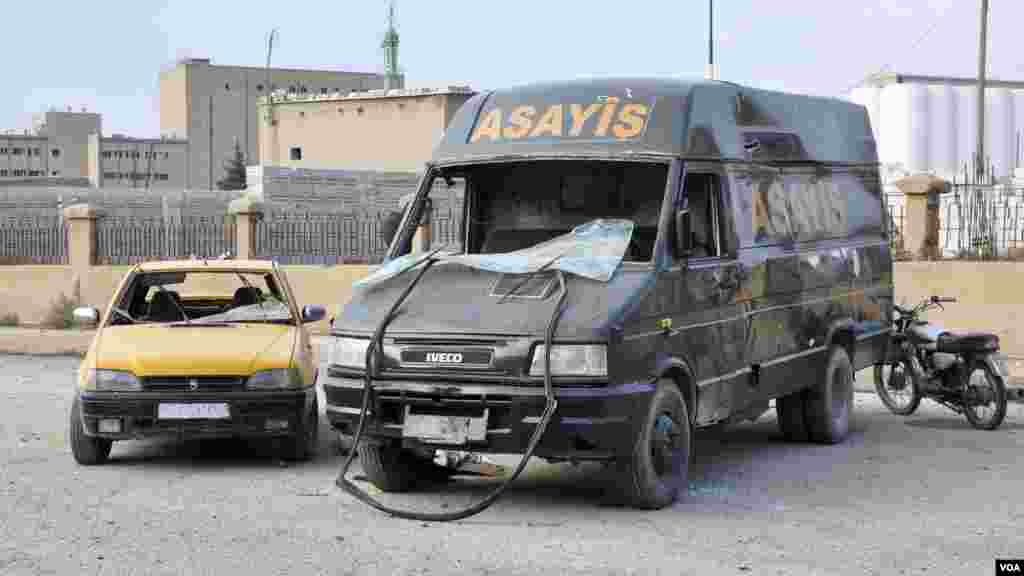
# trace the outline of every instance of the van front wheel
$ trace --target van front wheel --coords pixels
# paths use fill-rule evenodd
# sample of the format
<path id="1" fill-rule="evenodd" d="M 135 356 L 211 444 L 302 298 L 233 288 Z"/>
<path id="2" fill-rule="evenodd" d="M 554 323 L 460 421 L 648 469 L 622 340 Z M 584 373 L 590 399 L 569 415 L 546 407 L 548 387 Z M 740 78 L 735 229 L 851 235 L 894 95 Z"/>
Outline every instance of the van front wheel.
<path id="1" fill-rule="evenodd" d="M 676 383 L 670 379 L 661 379 L 658 384 L 642 424 L 633 442 L 633 446 L 629 457 L 616 463 L 617 490 L 628 504 L 640 509 L 659 509 L 671 505 L 688 486 L 688 478 L 691 448 L 691 428 L 686 404 Z"/>

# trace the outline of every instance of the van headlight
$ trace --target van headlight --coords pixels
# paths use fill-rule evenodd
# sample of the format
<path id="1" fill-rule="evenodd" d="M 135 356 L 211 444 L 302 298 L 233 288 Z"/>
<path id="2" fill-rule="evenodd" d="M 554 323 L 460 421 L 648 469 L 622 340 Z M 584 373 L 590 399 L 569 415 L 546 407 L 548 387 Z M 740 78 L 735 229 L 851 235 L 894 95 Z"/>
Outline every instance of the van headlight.
<path id="1" fill-rule="evenodd" d="M 361 339 L 340 337 L 331 339 L 329 351 L 329 364 L 350 368 L 359 369 L 365 368 L 366 362 L 366 353 L 370 343 L 370 339 Z"/>
<path id="2" fill-rule="evenodd" d="M 602 344 L 574 345 L 567 345 L 555 344 L 551 350 L 550 361 L 551 375 L 559 376 L 607 377 L 607 346 Z M 529 376 L 543 376 L 545 363 L 545 344 L 535 346 L 529 372 Z"/>
<path id="3" fill-rule="evenodd" d="M 139 391 L 142 389 L 141 382 L 132 372 L 119 370 L 97 369 L 89 369 L 87 374 L 86 383 L 86 388 L 101 391 Z"/>
<path id="4" fill-rule="evenodd" d="M 250 389 L 275 389 L 301 387 L 302 381 L 301 375 L 297 369 L 293 368 L 287 368 L 283 369 L 273 369 L 257 371 L 246 380 L 246 387 Z"/>

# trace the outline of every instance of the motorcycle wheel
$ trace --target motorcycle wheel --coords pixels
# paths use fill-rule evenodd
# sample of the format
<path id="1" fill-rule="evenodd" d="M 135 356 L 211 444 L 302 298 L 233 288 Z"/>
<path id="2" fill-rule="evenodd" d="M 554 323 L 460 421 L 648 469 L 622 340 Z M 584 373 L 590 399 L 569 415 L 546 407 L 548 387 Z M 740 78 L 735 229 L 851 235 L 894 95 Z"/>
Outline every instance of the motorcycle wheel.
<path id="1" fill-rule="evenodd" d="M 904 358 L 895 362 L 883 364 L 875 364 L 874 369 L 874 381 L 876 392 L 883 403 L 892 413 L 903 416 L 909 415 L 916 411 L 922 398 L 919 385 L 911 370 L 909 364 Z"/>
<path id="2" fill-rule="evenodd" d="M 982 430 L 993 430 L 999 427 L 1005 417 L 1007 406 L 1007 402 L 1005 384 L 1001 375 L 995 373 L 982 358 L 973 362 L 965 380 L 963 390 L 963 406 L 964 414 L 968 421 L 974 428 Z M 983 414 L 979 413 L 978 408 L 992 406 L 992 410 Z M 985 400 L 984 404 L 978 405 L 975 400 Z"/>

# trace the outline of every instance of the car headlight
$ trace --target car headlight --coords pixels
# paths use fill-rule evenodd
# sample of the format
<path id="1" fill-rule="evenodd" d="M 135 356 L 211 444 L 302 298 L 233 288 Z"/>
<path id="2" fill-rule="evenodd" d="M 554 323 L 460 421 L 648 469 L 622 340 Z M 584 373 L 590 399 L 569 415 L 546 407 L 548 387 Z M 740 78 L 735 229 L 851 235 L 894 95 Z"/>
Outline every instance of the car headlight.
<path id="1" fill-rule="evenodd" d="M 606 345 L 554 345 L 551 350 L 550 359 L 551 375 L 556 376 L 568 376 L 601 377 L 607 376 L 607 349 Z M 543 376 L 545 363 L 545 345 L 541 344 L 535 347 L 529 372 L 529 376 Z"/>
<path id="2" fill-rule="evenodd" d="M 370 339 L 361 339 L 340 337 L 331 339 L 329 354 L 329 364 L 334 365 L 358 369 L 365 368 L 366 360 L 366 353 L 370 343 Z"/>
<path id="3" fill-rule="evenodd" d="M 301 375 L 297 369 L 293 368 L 283 368 L 258 371 L 248 378 L 246 382 L 246 387 L 252 389 L 274 389 L 296 387 L 301 387 L 302 380 Z"/>
<path id="4" fill-rule="evenodd" d="M 128 371 L 101 369 L 90 369 L 87 374 L 86 388 L 101 391 L 140 391 L 142 388 L 141 383 L 137 377 L 132 373 Z"/>

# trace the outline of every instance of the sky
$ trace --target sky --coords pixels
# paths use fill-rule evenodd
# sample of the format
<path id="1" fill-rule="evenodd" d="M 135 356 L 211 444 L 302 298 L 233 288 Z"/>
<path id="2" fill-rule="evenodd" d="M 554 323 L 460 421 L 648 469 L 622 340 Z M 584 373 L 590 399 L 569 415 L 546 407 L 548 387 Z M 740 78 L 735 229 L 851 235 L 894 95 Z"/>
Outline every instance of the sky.
<path id="1" fill-rule="evenodd" d="M 382 40 L 386 17 L 386 0 L 275 2 L 252 0 L 95 1 L 57 0 L 46 3 L 4 2 L 4 89 L 0 91 L 0 128 L 31 128 L 32 114 L 69 106 L 102 112 L 104 132 L 146 137 L 160 134 L 158 73 L 182 57 L 210 57 L 214 64 L 264 66 L 268 31 L 277 26 L 280 36 L 273 53 L 272 66 L 383 72 Z M 633 0 L 629 2 L 554 0 L 397 0 L 396 19 L 401 38 L 399 61 L 410 86 L 468 84 L 478 90 L 538 81 L 613 75 L 703 78 L 708 56 L 708 0 Z M 979 0 L 717 0 L 715 57 L 721 79 L 761 88 L 837 97 L 870 73 L 883 68 L 905 73 L 974 77 L 977 73 Z M 1024 22 L 1024 1 L 990 0 L 988 75 L 994 78 L 1024 81 L 1024 58 L 1017 23 Z"/>

